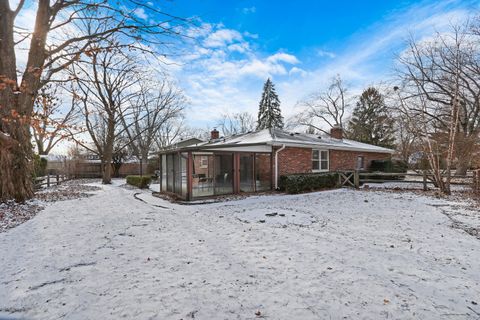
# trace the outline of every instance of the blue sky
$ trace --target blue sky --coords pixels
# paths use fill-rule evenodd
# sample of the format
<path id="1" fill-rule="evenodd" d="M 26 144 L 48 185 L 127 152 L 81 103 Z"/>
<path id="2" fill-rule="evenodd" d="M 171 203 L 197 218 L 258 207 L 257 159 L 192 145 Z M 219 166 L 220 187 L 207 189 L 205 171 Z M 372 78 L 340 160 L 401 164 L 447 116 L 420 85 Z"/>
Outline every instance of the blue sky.
<path id="1" fill-rule="evenodd" d="M 282 111 L 287 118 L 298 111 L 295 103 L 313 91 L 324 88 L 330 79 L 338 73 L 350 85 L 352 94 L 360 91 L 363 87 L 392 78 L 395 55 L 402 51 L 410 33 L 418 39 L 429 37 L 436 31 L 443 32 L 452 23 L 465 20 L 480 8 L 480 1 L 367 1 L 331 1 L 270 1 L 262 0 L 228 1 L 206 0 L 201 1 L 175 0 L 165 5 L 165 10 L 183 16 L 198 16 L 198 27 L 187 31 L 194 40 L 187 41 L 181 55 L 169 57 L 174 63 L 169 69 L 177 78 L 190 100 L 190 108 L 186 119 L 191 126 L 204 128 L 214 126 L 222 113 L 246 111 L 256 114 L 263 83 L 270 76 L 276 85 L 282 104 Z"/>

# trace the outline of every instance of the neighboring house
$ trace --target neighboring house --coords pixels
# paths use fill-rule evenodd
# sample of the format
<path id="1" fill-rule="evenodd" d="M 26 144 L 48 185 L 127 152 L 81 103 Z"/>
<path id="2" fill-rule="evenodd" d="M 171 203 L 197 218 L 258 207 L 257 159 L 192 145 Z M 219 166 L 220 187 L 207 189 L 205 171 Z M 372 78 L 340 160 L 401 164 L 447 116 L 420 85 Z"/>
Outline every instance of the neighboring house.
<path id="1" fill-rule="evenodd" d="M 160 171 L 161 191 L 175 194 L 181 198 L 189 200 L 209 196 L 248 192 L 256 192 L 277 189 L 280 175 L 303 173 L 337 171 L 366 170 L 372 160 L 390 159 L 395 150 L 393 150 L 345 139 L 343 139 L 343 129 L 335 127 L 331 131 L 331 135 L 327 137 L 309 134 L 289 132 L 277 129 L 267 129 L 220 139 L 218 130 L 211 131 L 211 140 L 207 142 L 200 142 L 190 145 L 162 151 L 160 159 Z"/>

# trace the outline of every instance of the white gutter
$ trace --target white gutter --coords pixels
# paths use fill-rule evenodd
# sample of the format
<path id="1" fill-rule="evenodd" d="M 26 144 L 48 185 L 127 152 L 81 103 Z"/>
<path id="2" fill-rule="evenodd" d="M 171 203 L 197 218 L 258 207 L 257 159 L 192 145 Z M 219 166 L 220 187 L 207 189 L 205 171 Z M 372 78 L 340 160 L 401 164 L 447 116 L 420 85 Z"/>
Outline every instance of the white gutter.
<path id="1" fill-rule="evenodd" d="M 279 189 L 278 188 L 278 154 L 281 151 L 286 148 L 286 145 L 284 143 L 281 148 L 275 151 L 275 190 Z"/>

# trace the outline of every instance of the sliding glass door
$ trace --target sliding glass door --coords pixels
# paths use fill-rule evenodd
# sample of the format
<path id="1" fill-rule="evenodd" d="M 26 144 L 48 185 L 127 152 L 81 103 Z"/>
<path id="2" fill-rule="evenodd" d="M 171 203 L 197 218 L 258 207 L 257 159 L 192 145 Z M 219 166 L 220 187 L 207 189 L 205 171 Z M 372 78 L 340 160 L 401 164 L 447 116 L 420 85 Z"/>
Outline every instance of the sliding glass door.
<path id="1" fill-rule="evenodd" d="M 240 178 L 239 176 L 240 182 L 240 192 L 255 192 L 254 165 L 254 155 L 251 153 L 245 153 L 240 155 L 240 166 L 239 170 Z"/>

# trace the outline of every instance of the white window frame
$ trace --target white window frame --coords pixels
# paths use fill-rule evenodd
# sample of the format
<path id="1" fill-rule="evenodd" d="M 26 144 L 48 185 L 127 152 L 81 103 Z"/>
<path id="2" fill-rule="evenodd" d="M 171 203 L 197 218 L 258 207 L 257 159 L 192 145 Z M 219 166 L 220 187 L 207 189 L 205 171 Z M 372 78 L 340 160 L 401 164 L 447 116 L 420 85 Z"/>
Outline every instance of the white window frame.
<path id="1" fill-rule="evenodd" d="M 327 172 L 330 170 L 330 166 L 329 151 L 328 149 L 312 149 L 311 161 L 312 163 L 312 172 Z M 327 156 L 327 169 L 321 169 L 321 164 L 322 160 L 321 156 L 322 152 L 326 152 Z M 319 167 L 319 169 L 313 169 L 313 161 L 317 161 L 318 161 Z M 313 157 L 313 153 L 316 151 L 318 151 L 319 158 L 316 160 Z"/>
<path id="2" fill-rule="evenodd" d="M 365 156 L 361 155 L 357 155 L 356 169 L 359 170 L 365 170 Z M 359 161 L 360 157 L 362 159 L 361 164 L 361 166 L 359 166 Z"/>
<path id="3" fill-rule="evenodd" d="M 202 155 L 200 157 L 200 163 L 199 167 L 202 168 L 208 168 L 208 156 Z M 204 159 L 206 162 L 206 164 L 204 164 Z"/>

